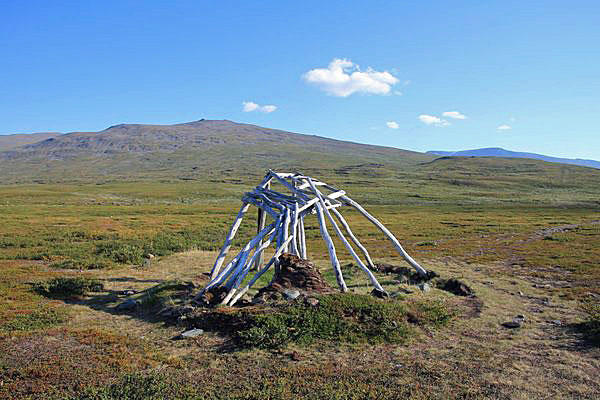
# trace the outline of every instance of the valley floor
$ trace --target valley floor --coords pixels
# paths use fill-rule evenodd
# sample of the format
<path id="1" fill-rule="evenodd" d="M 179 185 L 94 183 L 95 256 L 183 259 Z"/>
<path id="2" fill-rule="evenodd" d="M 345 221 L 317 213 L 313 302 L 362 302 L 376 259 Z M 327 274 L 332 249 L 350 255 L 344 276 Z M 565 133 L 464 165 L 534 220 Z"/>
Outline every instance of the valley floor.
<path id="1" fill-rule="evenodd" d="M 0 233 L 0 398 L 61 398 L 118 399 L 151 398 L 330 399 L 397 398 L 432 399 L 460 398 L 527 399 L 596 399 L 600 397 L 600 347 L 582 329 L 586 316 L 581 305 L 600 301 L 600 210 L 584 208 L 517 206 L 373 206 L 367 207 L 393 230 L 415 258 L 444 278 L 458 278 L 473 288 L 477 298 L 454 298 L 436 287 L 427 293 L 408 287 L 395 274 L 379 274 L 383 285 L 392 290 L 411 289 L 410 298 L 439 299 L 455 306 L 457 315 L 447 326 L 423 329 L 406 344 L 355 345 L 319 341 L 309 346 L 290 345 L 280 350 L 234 350 L 227 346 L 228 338 L 212 331 L 190 340 L 172 340 L 183 328 L 166 322 L 148 310 L 116 311 L 125 290 L 139 291 L 176 278 L 202 285 L 237 206 L 232 200 L 222 204 L 150 203 L 62 204 L 6 201 Z M 31 290 L 33 283 L 64 276 L 96 277 L 105 285 L 102 291 L 65 299 L 48 299 Z M 351 213 L 351 222 L 378 262 L 403 265 L 387 242 Z M 329 280 L 327 253 L 316 229 L 309 229 L 309 254 Z M 354 292 L 367 292 L 366 281 L 358 272 L 350 282 Z M 523 327 L 511 330 L 500 325 L 520 314 L 525 316 Z M 140 243 L 151 243 L 157 256 L 147 263 Z M 248 238 L 256 227 L 251 225 L 240 233 Z M 342 253 L 343 265 L 351 259 Z"/>

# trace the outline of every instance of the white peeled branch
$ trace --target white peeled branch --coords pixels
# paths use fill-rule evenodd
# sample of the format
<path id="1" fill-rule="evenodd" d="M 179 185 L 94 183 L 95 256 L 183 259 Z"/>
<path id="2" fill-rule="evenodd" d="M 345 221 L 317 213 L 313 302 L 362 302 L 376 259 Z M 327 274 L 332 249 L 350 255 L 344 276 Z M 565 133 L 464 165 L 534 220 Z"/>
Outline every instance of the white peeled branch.
<path id="1" fill-rule="evenodd" d="M 341 231 L 337 224 L 331 215 L 330 211 L 326 209 L 326 204 L 321 193 L 312 183 L 311 178 L 308 178 L 308 181 L 311 185 L 312 190 L 319 199 L 322 206 L 325 214 L 328 218 L 333 227 L 335 232 L 358 264 L 361 269 L 367 274 L 373 285 L 376 289 L 382 292 L 385 292 L 372 272 L 365 266 Z"/>
<path id="2" fill-rule="evenodd" d="M 427 276 L 427 271 L 418 264 L 403 248 L 395 236 L 380 222 L 374 217 L 370 214 L 359 204 L 345 195 L 341 199 L 358 210 L 363 215 L 383 232 L 394 245 L 398 251 L 409 264 L 418 271 L 419 274 L 423 276 Z"/>

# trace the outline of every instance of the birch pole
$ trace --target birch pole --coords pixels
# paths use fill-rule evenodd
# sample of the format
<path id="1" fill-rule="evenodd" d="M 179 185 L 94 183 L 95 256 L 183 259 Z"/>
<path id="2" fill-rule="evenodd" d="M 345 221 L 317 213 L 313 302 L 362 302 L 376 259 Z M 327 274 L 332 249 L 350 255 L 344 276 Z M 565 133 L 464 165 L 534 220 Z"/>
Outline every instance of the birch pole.
<path id="1" fill-rule="evenodd" d="M 215 262 L 211 271 L 211 279 L 214 279 L 217 275 L 223 263 L 228 252 L 231 247 L 233 239 L 242 221 L 244 215 L 247 211 L 249 207 L 249 203 L 245 202 L 244 201 L 233 224 L 232 225 L 219 254 Z"/>
<path id="2" fill-rule="evenodd" d="M 302 217 L 299 217 L 298 232 L 299 241 L 300 245 L 300 257 L 304 259 L 307 259 L 307 254 L 306 241 L 304 223 L 304 216 L 300 216 Z"/>
<path id="3" fill-rule="evenodd" d="M 412 267 L 416 269 L 418 273 L 422 276 L 427 276 L 427 271 L 418 264 L 403 248 L 395 236 L 380 222 L 374 217 L 370 214 L 361 206 L 353 200 L 346 196 L 342 196 L 340 199 L 350 205 L 356 209 L 371 222 L 383 232 L 392 243 L 393 243 L 397 250 L 402 256 Z"/>
<path id="4" fill-rule="evenodd" d="M 340 222 L 344 228 L 350 238 L 354 243 L 361 251 L 365 257 L 369 267 L 373 269 L 376 268 L 367 250 L 357 238 L 356 238 L 347 222 L 340 212 L 337 209 L 333 208 L 331 210 Z"/>
<path id="5" fill-rule="evenodd" d="M 335 231 L 338 236 L 343 243 L 346 247 L 361 269 L 367 274 L 373 285 L 376 289 L 382 292 L 387 293 L 381 286 L 376 278 L 372 272 L 365 266 L 341 231 L 337 224 L 331 215 L 330 211 L 326 208 L 326 204 L 321 193 L 312 182 L 311 177 L 307 178 L 307 179 L 313 191 L 320 201 L 320 203 L 324 210 L 325 215 L 327 216 Z"/>
<path id="6" fill-rule="evenodd" d="M 342 292 L 347 292 L 347 288 L 336 253 L 335 246 L 327 230 L 325 220 L 323 213 L 323 208 L 319 202 L 316 205 L 317 210 L 317 214 L 319 221 L 321 234 L 323 238 L 327 245 L 330 257 L 339 287 Z"/>
<path id="7" fill-rule="evenodd" d="M 274 255 L 268 263 L 259 271 L 255 275 L 245 287 L 237 293 L 237 294 L 231 301 L 229 305 L 232 306 L 246 293 L 267 270 L 277 261 L 279 256 L 283 253 L 283 249 L 285 245 L 286 245 L 291 241 L 291 237 L 288 237 L 276 251 Z"/>
<path id="8" fill-rule="evenodd" d="M 298 243 L 298 222 L 299 218 L 298 209 L 298 203 L 295 203 L 291 218 L 292 218 L 291 225 L 291 234 L 293 238 L 291 242 L 291 252 L 297 256 L 300 255 Z"/>
<path id="9" fill-rule="evenodd" d="M 257 226 L 257 235 L 264 228 L 266 221 L 266 214 L 264 210 L 260 207 L 258 207 Z M 263 257 L 262 252 L 257 259 L 256 257 L 256 259 L 254 264 L 254 268 L 257 270 L 259 269 L 263 262 Z M 270 187 L 270 181 L 268 181 L 264 186 L 264 188 L 268 190 Z M 259 247 L 262 243 L 262 239 L 259 243 Z"/>
<path id="10" fill-rule="evenodd" d="M 201 296 L 201 295 L 214 286 L 222 283 L 230 274 L 234 268 L 239 262 L 241 260 L 245 253 L 249 252 L 252 248 L 256 246 L 257 242 L 274 228 L 277 222 L 273 222 L 273 223 L 263 229 L 260 234 L 255 237 L 250 241 L 246 245 L 238 254 L 233 260 L 229 262 L 225 268 L 213 279 L 204 287 L 197 297 Z"/>

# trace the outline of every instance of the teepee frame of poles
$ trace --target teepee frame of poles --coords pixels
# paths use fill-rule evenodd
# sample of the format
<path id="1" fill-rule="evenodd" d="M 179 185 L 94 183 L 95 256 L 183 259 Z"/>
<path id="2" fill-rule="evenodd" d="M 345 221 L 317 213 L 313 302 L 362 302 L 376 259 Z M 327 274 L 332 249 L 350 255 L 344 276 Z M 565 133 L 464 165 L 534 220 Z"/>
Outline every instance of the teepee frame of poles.
<path id="1" fill-rule="evenodd" d="M 269 170 L 265 177 L 255 189 L 244 194 L 241 207 L 232 225 L 211 271 L 211 280 L 195 298 L 199 298 L 208 291 L 220 287 L 225 287 L 227 294 L 220 304 L 232 306 L 254 285 L 259 278 L 273 266 L 277 269 L 279 256 L 286 251 L 305 259 L 307 255 L 304 219 L 308 214 L 316 214 L 319 222 L 321 235 L 326 243 L 337 282 L 341 291 L 346 293 L 347 289 L 333 241 L 328 231 L 326 220 L 330 224 L 333 230 L 352 256 L 358 265 L 369 278 L 376 291 L 383 295 L 387 294 L 373 273 L 375 267 L 367 250 L 355 236 L 347 222 L 338 209 L 344 206 L 351 206 L 377 227 L 391 241 L 398 252 L 420 275 L 427 276 L 427 271 L 422 267 L 406 252 L 393 234 L 380 222 L 359 204 L 347 196 L 345 192 L 320 181 L 299 173 L 279 173 Z M 251 204 L 258 207 L 258 232 L 228 264 L 223 265 L 237 231 Z M 272 243 L 276 243 L 275 253 L 265 265 L 263 262 L 263 253 Z M 271 189 L 271 182 L 280 183 L 291 194 L 285 194 Z M 242 287 L 246 277 L 255 269 L 253 277 Z M 273 222 L 266 226 L 266 215 L 272 216 Z M 350 240 L 364 257 L 364 262 L 354 249 Z"/>

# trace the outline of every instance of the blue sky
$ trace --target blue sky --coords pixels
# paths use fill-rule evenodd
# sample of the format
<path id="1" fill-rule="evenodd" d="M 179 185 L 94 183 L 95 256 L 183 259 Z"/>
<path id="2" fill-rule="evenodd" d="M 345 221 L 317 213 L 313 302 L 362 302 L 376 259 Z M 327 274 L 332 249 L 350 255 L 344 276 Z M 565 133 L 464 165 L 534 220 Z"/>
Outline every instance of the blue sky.
<path id="1" fill-rule="evenodd" d="M 421 151 L 500 147 L 559 156 L 600 159 L 600 3 L 596 1 L 363 1 L 241 2 L 162 1 L 40 2 L 14 0 L 0 3 L 0 130 L 2 134 L 47 131 L 97 131 L 118 123 L 145 123 L 168 124 L 201 119 L 228 119 L 297 132 Z"/>

